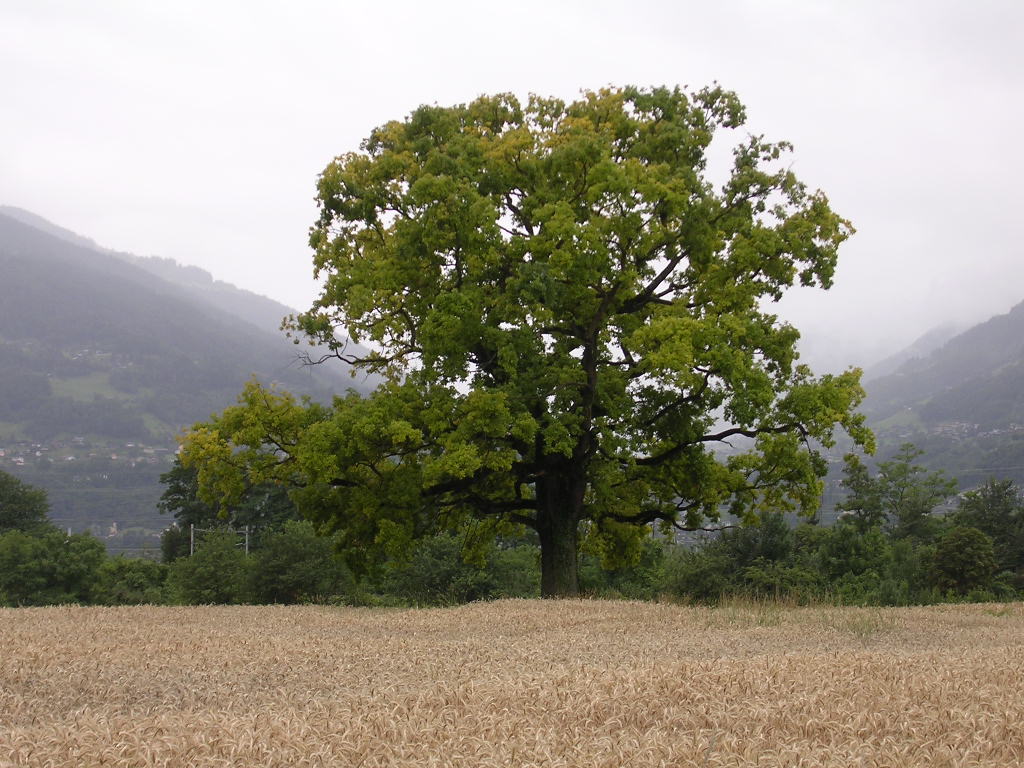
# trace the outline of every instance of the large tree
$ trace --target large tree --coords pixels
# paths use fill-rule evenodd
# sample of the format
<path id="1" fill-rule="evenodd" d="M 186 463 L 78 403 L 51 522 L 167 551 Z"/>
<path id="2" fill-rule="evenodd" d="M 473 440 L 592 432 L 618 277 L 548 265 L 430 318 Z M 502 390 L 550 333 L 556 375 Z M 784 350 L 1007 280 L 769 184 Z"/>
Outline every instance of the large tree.
<path id="1" fill-rule="evenodd" d="M 749 520 L 764 510 L 816 509 L 826 466 L 819 447 L 830 445 L 839 424 L 861 445 L 872 439 L 854 410 L 863 396 L 857 371 L 817 378 L 795 361 L 798 332 L 769 311 L 793 284 L 830 286 L 839 246 L 853 230 L 820 193 L 807 190 L 785 163 L 790 146 L 743 133 L 730 156 L 709 150 L 714 136 L 743 126 L 745 110 L 734 94 L 717 87 L 696 91 L 627 88 L 587 93 L 576 102 L 500 95 L 449 108 L 425 106 L 372 132 L 361 150 L 334 159 L 319 178 L 319 219 L 310 232 L 322 292 L 311 310 L 295 319 L 292 330 L 383 382 L 371 396 L 339 398 L 327 408 L 251 383 L 236 406 L 190 432 L 184 452 L 208 498 L 228 503 L 249 483 L 275 480 L 293 485 L 299 508 L 356 553 L 400 552 L 418 537 L 443 528 L 459 530 L 468 546 L 515 525 L 533 528 L 540 539 L 544 596 L 577 594 L 577 548 L 583 535 L 610 565 L 631 559 L 649 523 L 693 529 L 726 510 Z M 338 333 L 375 351 L 355 354 Z"/>

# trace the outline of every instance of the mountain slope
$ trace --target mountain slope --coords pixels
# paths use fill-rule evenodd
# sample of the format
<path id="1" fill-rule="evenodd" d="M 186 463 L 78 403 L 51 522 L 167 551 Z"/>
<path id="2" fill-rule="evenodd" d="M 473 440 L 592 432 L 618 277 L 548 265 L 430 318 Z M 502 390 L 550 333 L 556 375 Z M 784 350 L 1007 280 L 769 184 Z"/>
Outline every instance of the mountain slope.
<path id="1" fill-rule="evenodd" d="M 1024 482 L 1024 301 L 1005 313 L 960 333 L 927 356 L 907 360 L 892 373 L 866 382 L 868 395 L 864 409 L 878 437 L 882 452 L 900 442 L 911 441 L 926 450 L 925 460 L 930 466 L 941 468 L 960 478 L 962 487 L 973 487 L 992 474 Z"/>
<path id="2" fill-rule="evenodd" d="M 204 305 L 211 305 L 235 318 L 245 320 L 278 337 L 282 318 L 294 313 L 293 309 L 272 299 L 236 287 L 228 283 L 214 279 L 211 274 L 198 267 L 179 264 L 172 259 L 153 256 L 140 256 L 101 247 L 92 240 L 59 226 L 31 212 L 12 206 L 0 206 L 0 214 L 30 226 L 63 241 L 127 261 L 176 287 L 180 296 Z"/>
<path id="3" fill-rule="evenodd" d="M 890 374 L 870 381 L 867 412 L 873 421 L 881 421 L 902 410 L 910 408 L 927 421 L 938 421 L 953 417 L 966 421 L 992 421 L 981 417 L 980 409 L 985 407 L 980 399 L 982 390 L 994 386 L 999 387 L 998 380 L 1005 375 L 1012 375 L 1013 368 L 1024 362 L 1024 301 L 1005 314 L 996 316 L 954 337 L 927 356 L 908 360 Z M 944 406 L 929 411 L 925 406 L 934 400 L 936 405 L 951 398 L 960 404 L 952 410 Z M 977 390 L 978 399 L 973 398 Z"/>
<path id="4" fill-rule="evenodd" d="M 65 242 L 0 214 L 0 340 L 0 350 L 6 371 L 19 371 L 24 389 L 26 375 L 40 385 L 33 388 L 34 399 L 46 398 L 46 388 L 37 378 L 42 375 L 64 386 L 51 396 L 68 389 L 67 381 L 90 378 L 98 399 L 119 402 L 170 433 L 232 402 L 245 380 L 253 374 L 299 392 L 322 398 L 354 384 L 327 367 L 313 371 L 298 364 L 295 347 L 279 333 L 272 333 L 221 308 L 214 292 L 206 299 L 113 255 Z M 26 419 L 27 436 L 51 437 L 50 431 Z M 0 391 L 8 400 L 6 421 L 17 404 L 10 391 Z"/>
<path id="5" fill-rule="evenodd" d="M 892 374 L 909 361 L 926 357 L 936 350 L 940 348 L 950 340 L 964 331 L 964 327 L 952 324 L 945 324 L 931 329 L 906 347 L 864 368 L 864 381 L 871 381 Z"/>
<path id="6" fill-rule="evenodd" d="M 160 260 L 141 259 L 96 248 L 90 241 L 49 224 L 49 232 L 0 213 L 0 467 L 49 490 L 55 520 L 64 525 L 105 532 L 113 522 L 153 530 L 167 524 L 156 514 L 155 503 L 161 490 L 156 478 L 173 456 L 175 434 L 184 427 L 230 405 L 250 375 L 323 401 L 348 388 L 366 391 L 369 385 L 346 375 L 340 365 L 311 368 L 299 364 L 296 347 L 275 328 L 289 308 L 203 277 L 204 273 Z"/>

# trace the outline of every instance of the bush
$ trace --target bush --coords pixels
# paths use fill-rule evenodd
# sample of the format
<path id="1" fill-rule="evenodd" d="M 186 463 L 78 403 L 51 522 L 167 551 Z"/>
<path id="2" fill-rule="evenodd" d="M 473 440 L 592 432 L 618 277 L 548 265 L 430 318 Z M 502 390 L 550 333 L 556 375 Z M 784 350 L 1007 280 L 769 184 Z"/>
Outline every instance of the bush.
<path id="1" fill-rule="evenodd" d="M 459 538 L 450 534 L 442 534 L 421 540 L 416 546 L 411 557 L 406 563 L 394 564 L 385 579 L 385 591 L 414 605 L 443 605 L 463 603 L 492 597 L 497 589 L 492 575 L 486 569 L 464 562 L 462 544 Z M 489 552 L 488 559 L 493 558 L 493 552 Z"/>
<path id="2" fill-rule="evenodd" d="M 488 566 L 493 586 L 492 596 L 496 598 L 539 598 L 541 577 L 540 566 L 540 551 L 538 546 L 528 543 L 517 543 L 510 546 L 497 548 L 489 559 Z"/>
<path id="3" fill-rule="evenodd" d="M 107 558 L 101 565 L 98 570 L 94 602 L 106 605 L 124 605 L 161 604 L 167 601 L 166 586 L 167 566 L 148 559 L 119 557 Z"/>
<path id="4" fill-rule="evenodd" d="M 353 581 L 351 573 L 335 553 L 332 540 L 318 535 L 311 523 L 304 521 L 287 521 L 281 530 L 263 536 L 261 548 L 254 553 L 249 572 L 249 597 L 255 603 L 273 603 L 326 602 L 344 595 L 352 589 Z"/>
<path id="5" fill-rule="evenodd" d="M 787 598 L 802 603 L 812 602 L 821 595 L 823 584 L 819 574 L 802 567 L 760 559 L 743 571 L 742 580 L 744 591 L 752 597 L 763 598 Z"/>
<path id="6" fill-rule="evenodd" d="M 757 561 L 779 562 L 788 559 L 794 551 L 794 534 L 781 513 L 764 513 L 758 523 L 723 532 L 721 538 L 706 545 L 720 550 L 732 558 L 740 569 L 751 566 Z"/>
<path id="7" fill-rule="evenodd" d="M 976 590 L 986 590 L 991 586 L 998 567 L 992 540 L 977 528 L 966 526 L 956 526 L 947 531 L 937 544 L 934 556 L 934 570 L 936 586 L 940 589 L 964 595 Z"/>
<path id="8" fill-rule="evenodd" d="M 670 549 L 666 558 L 664 588 L 670 596 L 681 599 L 705 603 L 716 603 L 725 595 L 735 590 L 735 564 L 729 556 L 721 552 L 711 549 L 689 550 L 681 546 L 675 546 Z"/>
<path id="9" fill-rule="evenodd" d="M 246 555 L 239 545 L 237 534 L 229 529 L 207 533 L 193 555 L 177 559 L 169 565 L 167 583 L 170 595 L 174 601 L 189 604 L 226 604 L 243 602 L 245 597 L 248 566 Z"/>
<path id="10" fill-rule="evenodd" d="M 878 526 L 861 531 L 854 522 L 843 519 L 828 529 L 818 542 L 818 564 L 821 571 L 829 581 L 834 581 L 848 575 L 859 575 L 870 571 L 878 574 L 883 572 L 890 557 L 890 543 Z"/>
<path id="11" fill-rule="evenodd" d="M 44 532 L 31 534 L 23 531 L 13 530 L 0 535 L 0 605 L 44 605 L 79 602 L 88 603 L 92 600 L 98 570 L 105 557 L 104 546 L 90 534 L 67 535 L 54 528 L 47 528 Z"/>
<path id="12" fill-rule="evenodd" d="M 584 594 L 600 597 L 616 599 L 648 600 L 656 598 L 664 589 L 665 577 L 665 542 L 647 537 L 641 542 L 638 562 L 625 567 L 610 569 L 603 568 L 597 556 L 585 554 L 581 557 L 579 572 L 580 590 Z"/>

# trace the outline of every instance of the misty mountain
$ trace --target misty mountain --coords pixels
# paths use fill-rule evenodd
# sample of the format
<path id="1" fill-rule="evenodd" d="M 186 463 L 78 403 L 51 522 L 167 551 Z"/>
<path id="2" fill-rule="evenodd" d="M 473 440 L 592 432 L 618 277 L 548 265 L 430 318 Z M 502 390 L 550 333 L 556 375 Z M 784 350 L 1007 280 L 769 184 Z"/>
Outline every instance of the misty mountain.
<path id="1" fill-rule="evenodd" d="M 27 437 L 50 438 L 61 432 L 79 432 L 73 425 L 47 424 L 45 414 L 54 399 L 75 399 L 74 391 L 91 390 L 78 400 L 108 402 L 147 421 L 147 430 L 135 430 L 134 438 L 171 433 L 230 404 L 250 375 L 320 399 L 361 383 L 343 374 L 342 366 L 305 367 L 296 358 L 300 350 L 276 330 L 289 307 L 209 279 L 209 275 L 162 260 L 118 255 L 47 233 L 0 214 L 0 356 L 5 374 L 0 389 L 5 401 L 0 419 L 19 424 Z M 26 412 L 23 407 L 26 397 L 41 406 Z"/>
<path id="2" fill-rule="evenodd" d="M 101 247 L 92 240 L 55 224 L 29 211 L 12 206 L 0 206 L 0 214 L 33 227 L 66 242 L 124 260 L 181 289 L 183 297 L 198 301 L 202 304 L 211 304 L 221 311 L 249 322 L 277 336 L 283 318 L 295 312 L 292 308 L 267 297 L 238 288 L 232 284 L 217 280 L 208 272 L 196 266 L 178 264 L 175 260 L 156 256 L 142 256 Z"/>
<path id="3" fill-rule="evenodd" d="M 349 377 L 341 364 L 306 367 L 297 358 L 301 351 L 278 330 L 281 318 L 292 311 L 276 302 L 213 280 L 207 273 L 165 260 L 114 253 L 29 213 L 0 209 L 0 467 L 48 490 L 56 521 L 79 529 L 90 527 L 103 531 L 112 523 L 158 528 L 167 523 L 156 514 L 155 503 L 161 491 L 157 478 L 173 458 L 174 437 L 182 428 L 232 404 L 248 378 L 256 376 L 263 382 L 324 401 L 350 388 L 368 392 L 367 382 Z"/>
<path id="4" fill-rule="evenodd" d="M 959 477 L 964 488 L 974 486 L 991 474 L 1024 482 L 1024 301 L 1006 312 L 954 336 L 924 356 L 910 356 L 891 373 L 866 381 L 868 396 L 863 409 L 880 442 L 880 454 L 901 442 L 911 441 L 926 450 L 925 462 Z"/>
<path id="5" fill-rule="evenodd" d="M 0 205 L 0 215 L 5 216 L 32 227 L 61 240 L 93 250 L 110 253 L 111 251 L 100 246 L 91 239 L 59 226 L 40 216 L 27 210 L 13 206 L 5 205 Z"/>
<path id="6" fill-rule="evenodd" d="M 1003 406 L 995 411 L 984 395 L 990 396 L 1009 389 L 1008 385 L 1019 375 L 1018 369 L 1024 364 L 1024 301 L 1005 314 L 996 316 L 954 337 L 927 355 L 906 360 L 891 373 L 872 380 L 868 383 L 869 396 L 866 411 L 872 421 L 880 422 L 909 409 L 924 423 L 933 423 L 954 418 L 994 426 L 1014 415 L 1004 409 L 1015 410 L 1018 406 L 1014 397 L 998 396 Z"/>
<path id="7" fill-rule="evenodd" d="M 964 331 L 964 327 L 952 323 L 941 325 L 931 329 L 910 344 L 906 347 L 864 368 L 864 380 L 869 381 L 883 377 L 896 372 L 903 364 L 911 360 L 926 357 L 941 347 L 948 341 Z"/>

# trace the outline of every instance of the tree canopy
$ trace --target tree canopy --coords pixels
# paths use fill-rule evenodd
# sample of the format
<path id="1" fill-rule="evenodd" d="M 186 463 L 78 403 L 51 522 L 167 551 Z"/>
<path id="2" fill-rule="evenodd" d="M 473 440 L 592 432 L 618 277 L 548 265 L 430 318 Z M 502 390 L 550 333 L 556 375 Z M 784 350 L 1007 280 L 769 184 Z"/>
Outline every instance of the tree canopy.
<path id="1" fill-rule="evenodd" d="M 0 471 L 0 534 L 13 530 L 33 532 L 50 527 L 48 519 L 49 506 L 45 490 L 27 484 L 6 472 Z"/>
<path id="2" fill-rule="evenodd" d="M 912 537 L 926 539 L 935 533 L 933 510 L 957 492 L 957 479 L 948 477 L 941 471 L 929 472 L 915 461 L 923 455 L 923 451 L 911 443 L 904 443 L 892 459 L 879 463 L 877 475 L 872 478 L 867 467 L 856 454 L 848 454 L 845 458 L 843 486 L 849 491 L 847 498 L 836 506 L 838 510 L 852 515 L 857 526 L 863 530 L 876 526 L 887 525 L 896 538 Z"/>
<path id="3" fill-rule="evenodd" d="M 330 349 L 334 357 L 383 379 L 370 397 L 350 395 L 323 407 L 250 382 L 236 404 L 188 433 L 183 460 L 196 468 L 205 498 L 230 505 L 250 483 L 274 481 L 291 485 L 298 509 L 343 541 L 356 561 L 405 550 L 413 540 L 440 529 L 458 530 L 468 550 L 514 525 L 533 528 L 541 544 L 543 595 L 572 595 L 578 591 L 577 553 L 581 538 L 611 566 L 636 558 L 648 524 L 693 529 L 727 511 L 751 521 L 764 511 L 816 510 L 826 467 L 821 451 L 840 425 L 862 446 L 872 439 L 855 409 L 863 397 L 858 370 L 817 378 L 796 359 L 797 331 L 769 310 L 792 285 L 830 287 L 840 244 L 853 232 L 820 192 L 810 191 L 786 165 L 790 145 L 743 133 L 725 169 L 709 162 L 713 137 L 743 127 L 746 112 L 736 95 L 717 86 L 701 90 L 614 88 L 584 94 L 576 101 L 499 94 L 449 108 L 427 106 L 373 131 L 359 150 L 334 159 L 318 179 L 319 218 L 310 232 L 316 273 L 324 285 L 311 310 L 293 320 L 292 331 Z M 373 352 L 354 353 L 347 340 L 366 344 Z"/>

